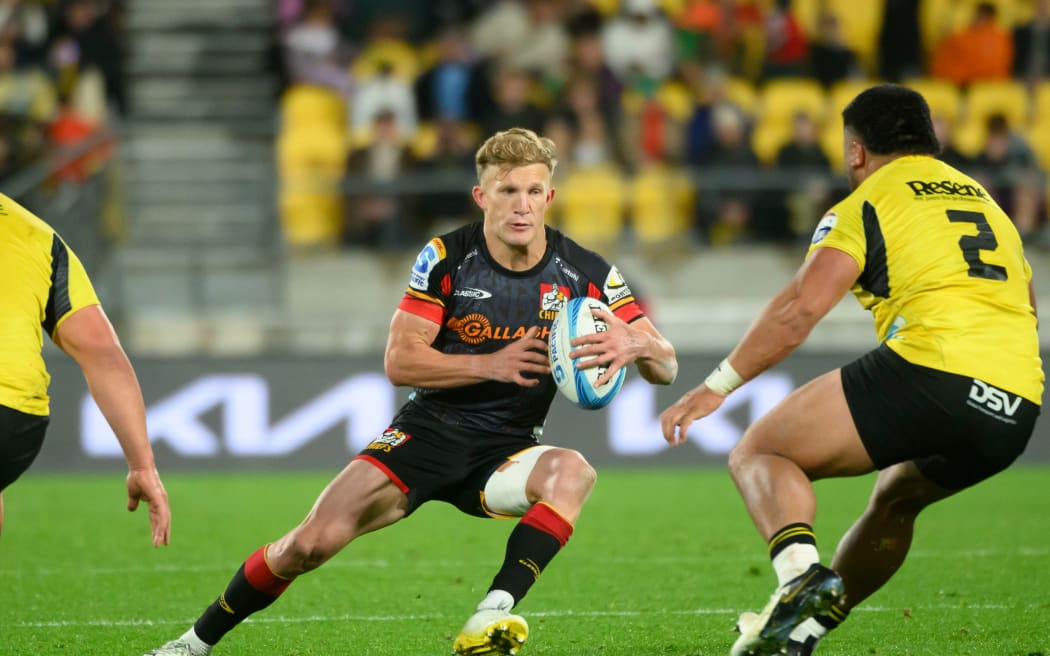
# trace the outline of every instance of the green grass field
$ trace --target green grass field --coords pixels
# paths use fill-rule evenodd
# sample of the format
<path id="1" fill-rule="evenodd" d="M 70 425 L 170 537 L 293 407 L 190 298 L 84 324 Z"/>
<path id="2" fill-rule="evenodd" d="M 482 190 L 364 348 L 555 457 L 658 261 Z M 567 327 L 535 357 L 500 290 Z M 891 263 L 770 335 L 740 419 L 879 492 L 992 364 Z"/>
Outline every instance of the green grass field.
<path id="1" fill-rule="evenodd" d="M 6 491 L 7 519 L 0 543 L 0 655 L 137 655 L 181 633 L 217 595 L 247 554 L 297 523 L 328 479 L 329 474 L 167 475 L 174 517 L 172 546 L 154 551 L 149 545 L 146 515 L 123 510 L 122 478 L 28 475 Z M 764 550 L 725 471 L 705 470 L 604 471 L 569 544 L 517 610 L 529 620 L 532 632 L 522 656 L 726 655 L 735 635 L 730 631 L 738 612 L 763 606 L 775 581 Z M 890 585 L 868 601 L 821 647 L 820 654 L 1025 656 L 1050 653 L 1050 469 L 1019 468 L 928 511 L 921 519 L 911 558 Z M 510 522 L 469 518 L 442 504 L 429 504 L 402 523 L 359 540 L 324 567 L 300 580 L 274 605 L 230 634 L 215 654 L 412 656 L 450 653 L 452 638 L 486 589 L 500 561 Z M 863 507 L 873 478 L 818 483 L 821 506 L 816 528 L 826 562 L 838 537 Z"/>

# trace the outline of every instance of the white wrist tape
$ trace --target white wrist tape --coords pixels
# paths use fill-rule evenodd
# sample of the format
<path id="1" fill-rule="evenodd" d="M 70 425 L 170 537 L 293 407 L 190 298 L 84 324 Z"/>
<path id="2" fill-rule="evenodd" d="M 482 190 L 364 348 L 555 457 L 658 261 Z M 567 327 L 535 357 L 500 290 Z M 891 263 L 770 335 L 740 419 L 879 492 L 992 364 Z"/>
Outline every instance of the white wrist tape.
<path id="1" fill-rule="evenodd" d="M 727 357 L 711 372 L 704 382 L 707 387 L 718 394 L 727 395 L 742 385 L 746 382 L 730 364 Z"/>

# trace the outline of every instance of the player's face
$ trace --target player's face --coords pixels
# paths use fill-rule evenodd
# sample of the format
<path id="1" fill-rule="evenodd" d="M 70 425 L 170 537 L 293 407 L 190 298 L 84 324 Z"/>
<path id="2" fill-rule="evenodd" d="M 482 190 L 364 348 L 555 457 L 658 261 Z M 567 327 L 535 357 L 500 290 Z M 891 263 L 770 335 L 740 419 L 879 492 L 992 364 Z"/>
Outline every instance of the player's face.
<path id="1" fill-rule="evenodd" d="M 480 184 L 474 188 L 474 199 L 484 212 L 486 232 L 510 247 L 519 249 L 544 240 L 544 224 L 545 214 L 554 196 L 554 191 L 550 184 L 550 172 L 545 164 L 537 163 L 518 167 L 503 169 L 491 167 L 483 173 Z"/>

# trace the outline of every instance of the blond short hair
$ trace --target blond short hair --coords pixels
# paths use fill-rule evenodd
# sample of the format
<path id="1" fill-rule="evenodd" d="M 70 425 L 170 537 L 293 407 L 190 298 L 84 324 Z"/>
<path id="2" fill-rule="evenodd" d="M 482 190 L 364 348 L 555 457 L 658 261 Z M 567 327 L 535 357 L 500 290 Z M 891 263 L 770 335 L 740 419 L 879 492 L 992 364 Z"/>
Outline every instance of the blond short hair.
<path id="1" fill-rule="evenodd" d="M 539 163 L 543 163 L 553 175 L 557 162 L 555 144 L 551 139 L 537 135 L 534 131 L 522 128 L 513 128 L 497 133 L 487 139 L 477 151 L 475 159 L 477 174 L 479 182 L 487 167 L 494 166 L 504 169 L 515 168 Z"/>

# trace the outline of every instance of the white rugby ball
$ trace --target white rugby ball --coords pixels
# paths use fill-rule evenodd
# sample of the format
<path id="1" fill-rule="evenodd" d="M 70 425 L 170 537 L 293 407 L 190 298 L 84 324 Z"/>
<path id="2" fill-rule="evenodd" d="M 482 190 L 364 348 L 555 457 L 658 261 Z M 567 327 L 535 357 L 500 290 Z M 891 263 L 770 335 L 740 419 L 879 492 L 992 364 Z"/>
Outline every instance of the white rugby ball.
<path id="1" fill-rule="evenodd" d="M 568 300 L 554 318 L 549 337 L 549 356 L 552 375 L 561 393 L 577 406 L 587 409 L 597 409 L 606 406 L 615 396 L 621 387 L 625 376 L 625 371 L 622 367 L 609 382 L 598 388 L 594 383 L 607 369 L 603 366 L 578 370 L 569 355 L 573 348 L 569 344 L 575 337 L 606 331 L 608 323 L 592 315 L 593 308 L 610 312 L 609 307 L 598 299 L 583 297 Z"/>

